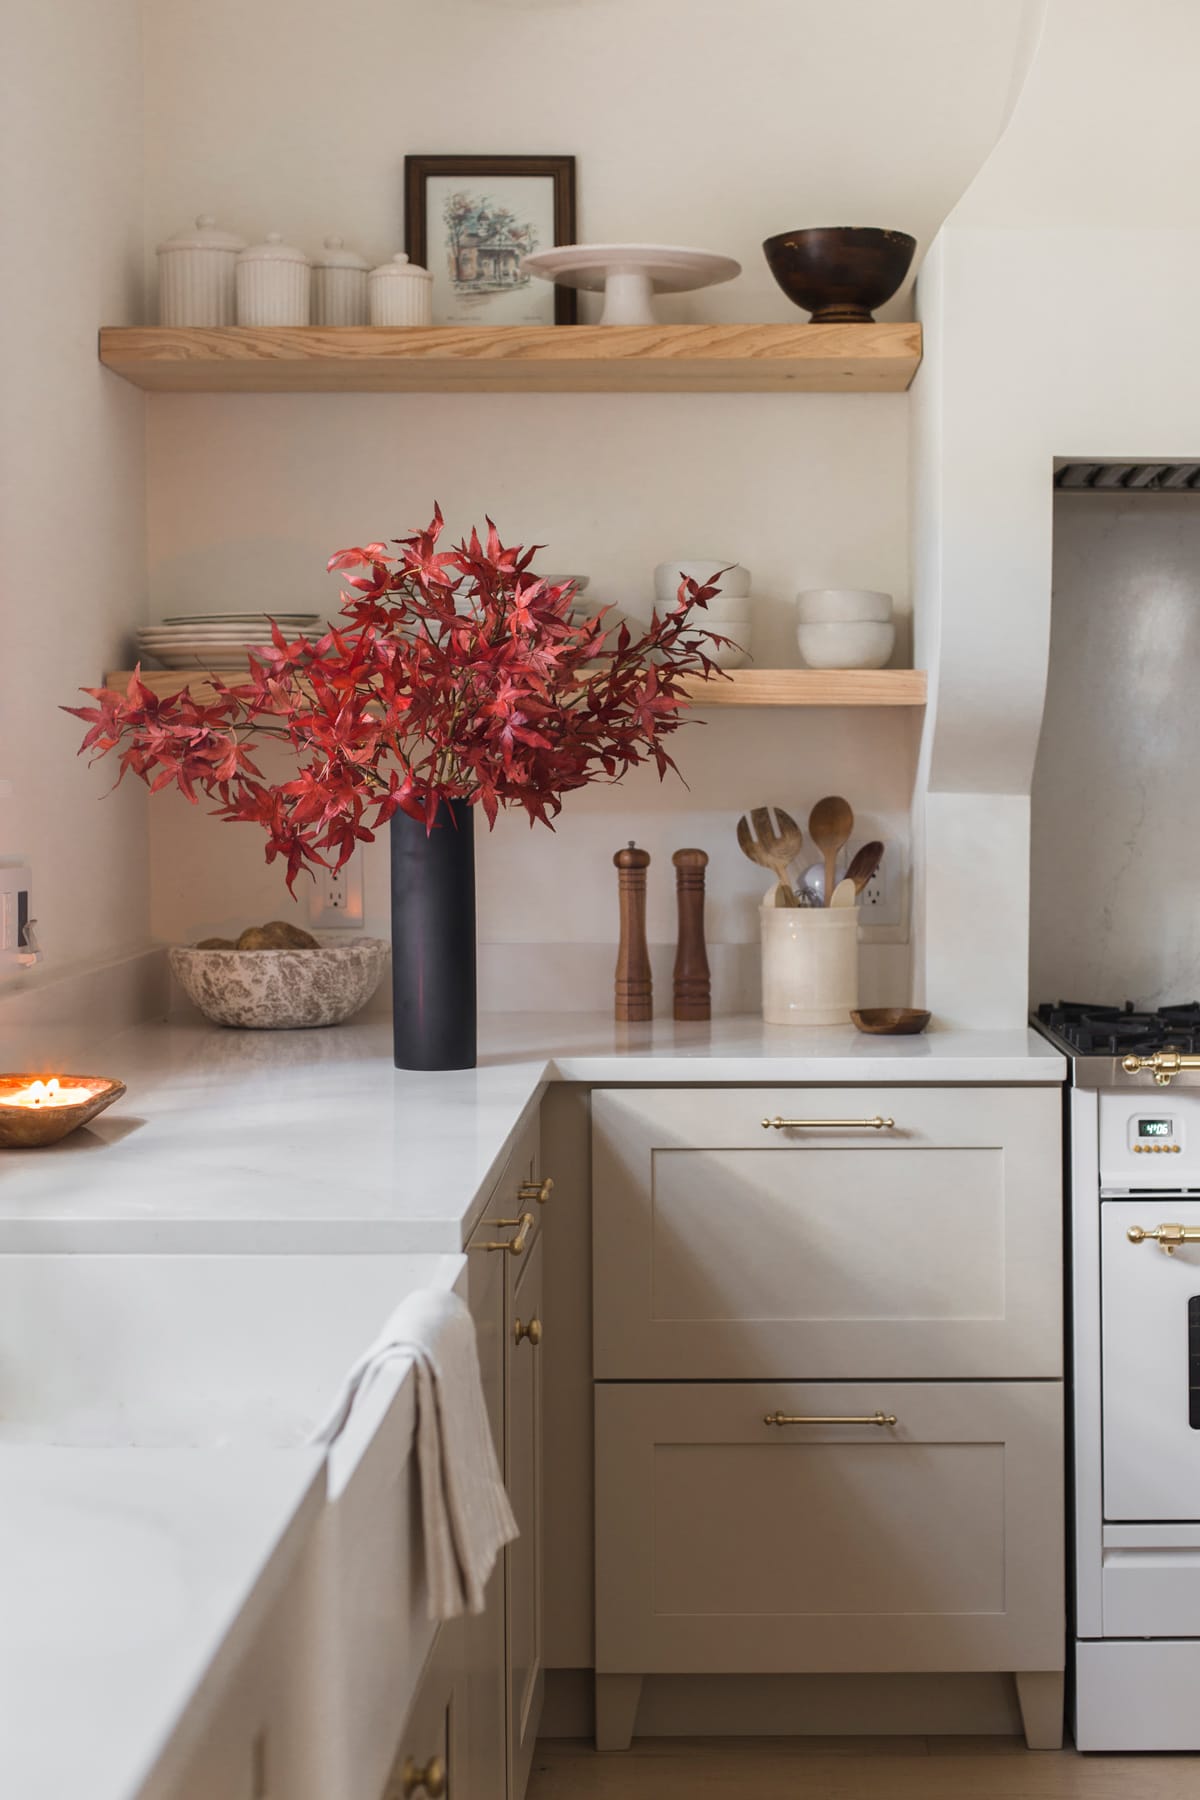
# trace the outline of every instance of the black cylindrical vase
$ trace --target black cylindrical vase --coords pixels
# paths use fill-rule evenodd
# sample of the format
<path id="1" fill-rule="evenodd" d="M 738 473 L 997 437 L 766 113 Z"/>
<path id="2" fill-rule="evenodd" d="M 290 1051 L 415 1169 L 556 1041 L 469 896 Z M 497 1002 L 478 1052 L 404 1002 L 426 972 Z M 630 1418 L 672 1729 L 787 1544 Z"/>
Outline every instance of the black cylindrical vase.
<path id="1" fill-rule="evenodd" d="M 461 800 L 442 800 L 433 829 L 399 811 L 391 819 L 391 891 L 394 1066 L 412 1070 L 452 1070 L 476 1066 L 476 941 L 473 807 Z"/>

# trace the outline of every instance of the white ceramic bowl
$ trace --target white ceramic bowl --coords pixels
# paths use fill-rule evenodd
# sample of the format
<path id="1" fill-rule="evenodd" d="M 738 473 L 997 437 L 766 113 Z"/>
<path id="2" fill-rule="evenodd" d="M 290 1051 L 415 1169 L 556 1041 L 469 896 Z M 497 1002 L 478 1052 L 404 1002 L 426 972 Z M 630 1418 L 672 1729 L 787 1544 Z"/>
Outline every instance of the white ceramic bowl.
<path id="1" fill-rule="evenodd" d="M 752 597 L 735 597 L 719 594 L 702 606 L 693 609 L 692 617 L 700 621 L 745 624 L 751 620 Z"/>
<path id="2" fill-rule="evenodd" d="M 891 594 L 870 590 L 837 589 L 800 590 L 796 596 L 798 618 L 803 623 L 839 623 L 886 622 L 892 619 L 893 603 Z"/>
<path id="3" fill-rule="evenodd" d="M 749 626 L 732 626 L 718 624 L 711 629 L 701 628 L 694 634 L 705 641 L 702 646 L 704 651 L 717 666 L 724 669 L 738 668 L 746 665 L 752 658 L 752 632 Z M 718 646 L 710 641 L 715 636 L 726 637 L 733 641 Z"/>
<path id="4" fill-rule="evenodd" d="M 258 950 L 203 950 L 191 947 L 174 947 L 169 950 L 170 968 L 191 1001 L 213 1022 L 227 1026 L 255 1029 L 296 1029 L 338 1024 L 360 1010 L 372 996 L 386 968 L 389 946 L 383 939 L 350 937 L 312 949 Z"/>
<path id="5" fill-rule="evenodd" d="M 675 603 L 681 578 L 690 578 L 703 587 L 723 570 L 727 571 L 721 581 L 721 593 L 727 596 L 741 598 L 749 595 L 751 578 L 748 570 L 729 559 L 693 559 L 661 562 L 655 569 L 654 579 L 656 598 L 660 607 L 670 606 Z"/>
<path id="6" fill-rule="evenodd" d="M 797 640 L 802 657 L 809 667 L 821 669 L 879 669 L 887 664 L 895 647 L 895 628 L 892 623 L 868 622 L 864 623 L 800 623 L 797 628 Z"/>

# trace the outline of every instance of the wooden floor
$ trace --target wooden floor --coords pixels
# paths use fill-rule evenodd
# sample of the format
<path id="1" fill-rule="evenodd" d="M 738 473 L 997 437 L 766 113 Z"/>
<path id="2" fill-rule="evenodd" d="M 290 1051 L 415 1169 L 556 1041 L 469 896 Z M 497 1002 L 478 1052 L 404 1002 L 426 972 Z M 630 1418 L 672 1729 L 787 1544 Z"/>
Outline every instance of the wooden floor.
<path id="1" fill-rule="evenodd" d="M 631 1752 L 599 1755 L 588 1745 L 566 1740 L 543 1740 L 537 1748 L 527 1800 L 1196 1800 L 1200 1793 L 1200 1756 L 1080 1756 L 1073 1751 L 1029 1753 L 1017 1738 L 903 1738 L 865 1739 L 639 1739 Z"/>

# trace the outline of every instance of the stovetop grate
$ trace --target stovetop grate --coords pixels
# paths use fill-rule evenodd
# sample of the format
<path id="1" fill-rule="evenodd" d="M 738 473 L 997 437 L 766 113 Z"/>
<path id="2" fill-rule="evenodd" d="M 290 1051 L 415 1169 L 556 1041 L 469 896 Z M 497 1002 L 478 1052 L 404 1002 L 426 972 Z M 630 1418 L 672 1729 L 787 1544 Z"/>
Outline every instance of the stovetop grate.
<path id="1" fill-rule="evenodd" d="M 1060 1001 L 1038 1006 L 1037 1018 L 1080 1055 L 1123 1055 L 1135 1050 L 1140 1053 L 1173 1047 L 1185 1054 L 1200 1054 L 1200 1002 L 1190 1002 L 1148 1011 L 1137 1010 L 1131 1002 L 1119 1007 Z"/>
<path id="2" fill-rule="evenodd" d="M 1054 473 L 1054 487 L 1064 492 L 1089 492 L 1200 493 L 1200 463 L 1104 463 L 1076 462 L 1066 464 Z"/>

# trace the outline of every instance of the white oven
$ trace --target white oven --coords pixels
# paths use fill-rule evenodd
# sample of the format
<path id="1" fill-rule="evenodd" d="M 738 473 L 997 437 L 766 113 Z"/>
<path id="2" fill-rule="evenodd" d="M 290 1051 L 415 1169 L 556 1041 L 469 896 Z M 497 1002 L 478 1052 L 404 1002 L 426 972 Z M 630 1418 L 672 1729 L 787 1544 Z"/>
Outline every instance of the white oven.
<path id="1" fill-rule="evenodd" d="M 1101 1302 L 1103 1501 L 1105 1521 L 1200 1521 L 1200 1198 L 1161 1194 L 1152 1197 L 1101 1201 Z M 1173 1239 L 1189 1231 L 1196 1233 L 1194 1241 Z"/>

